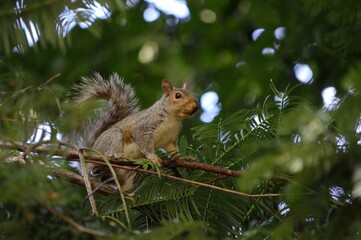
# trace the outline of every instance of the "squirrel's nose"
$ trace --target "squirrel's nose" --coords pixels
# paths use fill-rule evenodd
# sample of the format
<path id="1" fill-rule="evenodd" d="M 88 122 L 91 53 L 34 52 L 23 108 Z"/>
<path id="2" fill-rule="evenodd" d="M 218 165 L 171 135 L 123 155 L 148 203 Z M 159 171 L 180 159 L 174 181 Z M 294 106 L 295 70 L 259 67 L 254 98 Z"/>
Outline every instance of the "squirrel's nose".
<path id="1" fill-rule="evenodd" d="M 198 107 L 198 102 L 194 102 L 192 105 L 193 111 L 192 112 L 194 113 L 198 110 L 199 106 Z"/>

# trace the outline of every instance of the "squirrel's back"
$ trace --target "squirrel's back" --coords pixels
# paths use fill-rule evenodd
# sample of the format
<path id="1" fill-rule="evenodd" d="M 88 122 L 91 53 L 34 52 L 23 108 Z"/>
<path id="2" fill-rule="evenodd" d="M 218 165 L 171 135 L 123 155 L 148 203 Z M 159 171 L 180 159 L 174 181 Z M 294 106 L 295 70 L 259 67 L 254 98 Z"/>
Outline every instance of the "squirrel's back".
<path id="1" fill-rule="evenodd" d="M 95 72 L 92 76 L 82 77 L 81 82 L 73 87 L 79 95 L 74 97 L 73 102 L 78 105 L 79 105 L 93 98 L 101 98 L 107 100 L 108 102 L 107 106 L 96 113 L 95 116 L 85 122 L 84 131 L 76 134 L 79 135 L 83 138 L 88 146 L 92 146 L 100 134 L 124 118 L 139 111 L 138 99 L 132 86 L 124 83 L 122 78 L 118 74 L 114 73 L 108 79 L 104 79 L 100 74 Z"/>
<path id="2" fill-rule="evenodd" d="M 133 159 L 145 157 L 158 166 L 162 166 L 162 161 L 155 151 L 161 149 L 173 156 L 179 155 L 179 149 L 177 145 L 177 139 L 183 120 L 192 116 L 198 110 L 198 101 L 196 95 L 188 89 L 188 85 L 184 83 L 182 88 L 176 88 L 167 80 L 162 80 L 162 97 L 149 108 L 139 111 L 138 104 L 138 100 L 135 95 L 134 89 L 129 85 L 125 84 L 117 74 L 113 74 L 108 80 L 104 80 L 97 72 L 93 76 L 87 77 L 83 77 L 81 83 L 75 87 L 79 94 L 72 100 L 75 104 L 79 105 L 94 97 L 104 98 L 109 101 L 107 106 L 81 129 L 83 134 L 77 134 L 83 137 L 87 145 L 99 151 L 107 156 L 122 157 Z M 138 173 L 122 169 L 116 169 L 116 174 L 118 179 L 122 184 L 122 190 L 126 192 L 132 191 L 137 187 L 136 178 L 140 176 Z M 87 163 L 87 171 L 93 179 L 102 181 L 113 177 L 108 168 L 99 164 Z"/>

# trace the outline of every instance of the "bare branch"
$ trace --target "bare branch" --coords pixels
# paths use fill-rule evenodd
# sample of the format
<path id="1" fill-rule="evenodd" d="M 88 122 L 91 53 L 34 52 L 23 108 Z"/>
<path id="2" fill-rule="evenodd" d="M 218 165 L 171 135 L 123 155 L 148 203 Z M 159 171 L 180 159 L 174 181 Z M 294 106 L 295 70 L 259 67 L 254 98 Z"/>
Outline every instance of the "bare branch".
<path id="1" fill-rule="evenodd" d="M 90 204 L 92 210 L 92 214 L 95 214 L 93 215 L 97 216 L 99 215 L 97 209 L 95 200 L 93 195 L 92 188 L 91 186 L 89 177 L 88 172 L 86 168 L 86 163 L 84 158 L 83 153 L 80 149 L 79 151 L 79 158 L 82 169 L 85 186 L 87 191 Z"/>
<path id="2" fill-rule="evenodd" d="M 56 74 L 47 80 L 43 83 L 36 87 L 37 90 L 39 91 L 43 89 L 45 85 L 46 85 L 52 81 L 57 78 L 62 74 L 58 73 Z"/>
<path id="3" fill-rule="evenodd" d="M 0 149 L 9 149 L 16 150 L 24 152 L 32 151 L 41 154 L 50 154 L 64 157 L 69 160 L 79 161 L 79 156 L 77 151 L 58 147 L 56 148 L 48 146 L 41 146 L 38 144 L 26 144 L 19 142 L 0 142 Z M 191 162 L 192 158 L 188 157 L 181 157 L 177 159 L 165 160 L 163 164 L 165 167 L 172 168 L 184 168 L 197 170 L 201 170 L 227 176 L 236 177 L 240 176 L 243 171 L 238 171 L 227 169 L 192 161 Z M 109 157 L 109 162 L 113 164 L 125 166 L 138 166 L 134 161 L 130 161 L 125 158 L 120 157 L 116 158 L 113 157 Z M 90 160 L 101 163 L 104 162 L 102 157 L 94 154 L 90 154 L 84 153 L 84 157 L 86 160 Z M 59 145 L 67 145 L 64 142 L 60 142 Z"/>
<path id="4" fill-rule="evenodd" d="M 48 209 L 53 215 L 58 217 L 69 224 L 77 230 L 77 231 L 91 235 L 99 237 L 104 237 L 108 235 L 104 232 L 97 230 L 91 229 L 80 224 L 71 218 L 65 215 L 59 211 L 51 208 L 48 208 Z"/>
<path id="5" fill-rule="evenodd" d="M 17 97 L 17 96 L 25 93 L 29 91 L 30 90 L 34 90 L 40 91 L 49 83 L 53 80 L 57 78 L 62 74 L 58 73 L 56 74 L 44 82 L 37 86 L 36 87 L 32 86 L 32 85 L 16 91 L 12 93 L 8 92 L 0 92 L 2 94 L 11 94 L 8 98 L 8 99 Z"/>
<path id="6" fill-rule="evenodd" d="M 73 149 L 78 147 L 74 145 L 63 142 L 57 142 L 51 145 L 50 142 L 43 142 L 49 146 L 44 146 L 41 144 L 27 144 L 19 142 L 0 142 L 0 149 L 11 149 L 29 153 L 32 152 L 42 154 L 49 154 L 63 156 L 66 160 L 81 161 L 80 157 L 87 162 L 105 165 L 110 164 L 114 168 L 119 168 L 127 170 L 145 173 L 152 174 L 198 186 L 208 188 L 242 197 L 251 199 L 259 204 L 281 222 L 284 222 L 278 215 L 259 201 L 259 198 L 268 197 L 275 197 L 286 196 L 287 194 L 272 193 L 256 194 L 250 194 L 224 188 L 207 183 L 199 182 L 167 174 L 140 168 L 134 161 L 130 161 L 124 158 L 114 158 L 110 157 L 106 163 L 102 156 L 83 153 L 80 156 L 78 151 L 74 150 L 69 150 L 69 147 Z M 240 176 L 241 172 L 217 167 L 192 161 L 192 157 L 184 157 L 174 160 L 164 161 L 164 165 L 170 168 L 183 167 L 185 168 L 201 170 L 214 173 L 218 175 L 216 179 L 229 176 L 234 177 Z M 96 182 L 89 179 L 85 181 L 83 177 L 78 174 L 62 169 L 50 168 L 55 177 L 66 180 L 81 186 L 85 186 L 89 184 L 101 194 L 108 195 L 115 193 L 117 190 L 101 183 Z M 314 194 L 312 193 L 302 193 L 305 194 Z"/>
<path id="7" fill-rule="evenodd" d="M 125 158 L 114 158 L 110 157 L 109 161 L 113 168 L 117 168 L 157 175 L 167 178 L 185 182 L 190 184 L 213 189 L 248 198 L 271 197 L 277 197 L 287 195 L 285 194 L 248 194 L 233 190 L 222 188 L 214 185 L 190 180 L 154 171 L 142 169 L 133 161 L 126 160 Z M 32 152 L 44 154 L 51 154 L 65 157 L 66 160 L 79 161 L 79 153 L 74 150 L 70 150 L 62 148 L 54 148 L 43 146 L 39 146 L 39 144 L 27 144 L 19 142 L 0 142 L 0 149 L 13 149 L 24 152 Z M 182 167 L 201 170 L 218 174 L 222 174 L 225 176 L 238 177 L 241 173 L 241 172 L 217 167 L 195 162 L 183 161 L 189 159 L 185 157 L 174 160 L 165 161 L 164 165 L 171 168 Z M 84 178 L 77 174 L 57 170 L 55 173 L 57 177 L 68 180 L 78 185 L 85 186 Z M 101 156 L 83 153 L 86 162 L 106 165 Z M 95 188 L 99 187 L 99 191 L 107 195 L 115 192 L 115 188 L 111 190 L 102 186 L 97 185 Z M 88 180 L 92 185 L 96 185 L 95 181 Z M 64 146 L 68 144 L 62 142 L 57 144 Z M 312 193 L 303 193 L 306 194 L 314 194 Z M 67 145 L 70 146 L 75 146 L 71 145 Z"/>

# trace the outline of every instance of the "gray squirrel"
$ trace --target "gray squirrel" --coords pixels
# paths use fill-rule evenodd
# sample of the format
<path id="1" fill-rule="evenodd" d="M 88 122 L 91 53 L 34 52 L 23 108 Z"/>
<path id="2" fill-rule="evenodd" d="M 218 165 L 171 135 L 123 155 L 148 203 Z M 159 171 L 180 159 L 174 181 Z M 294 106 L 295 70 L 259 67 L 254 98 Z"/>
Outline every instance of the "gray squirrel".
<path id="1" fill-rule="evenodd" d="M 162 81 L 163 96 L 150 107 L 141 111 L 138 105 L 138 99 L 133 88 L 129 85 L 124 83 L 117 73 L 112 74 L 108 80 L 104 79 L 98 72 L 89 77 L 83 77 L 81 83 L 75 86 L 77 94 L 73 101 L 77 106 L 83 104 L 89 100 L 98 97 L 106 99 L 108 102 L 107 107 L 100 112 L 97 116 L 88 122 L 82 132 L 77 134 L 83 137 L 84 144 L 97 150 L 108 156 L 112 156 L 116 157 L 121 156 L 131 159 L 146 158 L 152 161 L 160 167 L 163 161 L 156 155 L 156 150 L 162 149 L 168 153 L 175 154 L 179 154 L 179 150 L 177 144 L 177 138 L 181 128 L 183 120 L 192 116 L 198 109 L 198 101 L 196 95 L 188 89 L 186 82 L 182 88 L 176 88 L 167 80 Z M 137 187 L 139 179 L 143 178 L 135 172 L 117 168 L 115 172 L 124 192 L 131 192 Z M 103 181 L 112 177 L 107 166 L 87 163 L 87 171 L 94 180 Z"/>

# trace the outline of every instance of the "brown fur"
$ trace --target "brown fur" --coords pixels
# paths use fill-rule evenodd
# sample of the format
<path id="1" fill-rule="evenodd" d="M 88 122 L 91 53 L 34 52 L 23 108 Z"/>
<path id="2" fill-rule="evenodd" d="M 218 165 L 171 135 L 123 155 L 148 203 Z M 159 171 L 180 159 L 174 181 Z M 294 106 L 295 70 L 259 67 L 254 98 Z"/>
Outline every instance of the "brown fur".
<path id="1" fill-rule="evenodd" d="M 183 120 L 194 114 L 198 108 L 198 101 L 194 93 L 188 90 L 186 83 L 182 88 L 174 88 L 169 81 L 163 80 L 162 84 L 163 94 L 161 98 L 149 108 L 141 111 L 138 110 L 137 101 L 134 91 L 130 86 L 125 84 L 117 75 L 113 75 L 109 81 L 105 80 L 95 73 L 93 78 L 83 78 L 83 83 L 77 87 L 80 93 L 75 102 L 79 104 L 95 96 L 104 97 L 109 100 L 109 104 L 105 111 L 96 119 L 91 122 L 87 141 L 90 146 L 100 151 L 106 155 L 121 156 L 132 159 L 144 157 L 149 159 L 161 167 L 162 161 L 155 153 L 157 149 L 162 149 L 168 152 L 174 153 L 179 151 L 177 144 L 177 139 Z M 120 169 L 116 169 L 116 173 L 120 182 L 121 182 L 123 191 L 128 192 L 133 191 L 137 186 L 137 179 L 142 177 L 133 172 Z M 109 171 L 95 164 L 88 164 L 87 168 L 90 173 L 95 173 L 93 177 L 102 180 L 106 177 L 110 176 Z"/>

